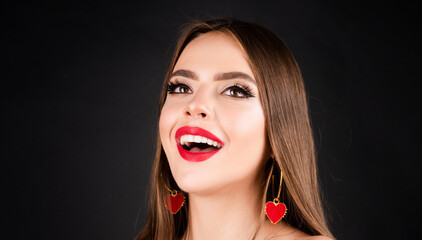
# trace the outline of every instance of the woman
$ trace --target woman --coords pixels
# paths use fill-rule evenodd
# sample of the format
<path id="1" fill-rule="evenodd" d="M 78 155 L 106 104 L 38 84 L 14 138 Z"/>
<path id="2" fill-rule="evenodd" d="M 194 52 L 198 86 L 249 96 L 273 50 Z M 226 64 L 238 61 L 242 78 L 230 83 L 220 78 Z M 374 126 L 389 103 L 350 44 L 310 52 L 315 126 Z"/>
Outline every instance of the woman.
<path id="1" fill-rule="evenodd" d="M 314 146 L 308 113 L 306 97 L 302 77 L 295 59 L 281 40 L 268 30 L 261 26 L 232 19 L 216 19 L 189 25 L 181 35 L 165 79 L 160 105 L 159 135 L 156 154 L 151 177 L 147 223 L 137 239 L 328 239 L 333 238 L 327 226 L 324 216 L 318 188 Z"/>

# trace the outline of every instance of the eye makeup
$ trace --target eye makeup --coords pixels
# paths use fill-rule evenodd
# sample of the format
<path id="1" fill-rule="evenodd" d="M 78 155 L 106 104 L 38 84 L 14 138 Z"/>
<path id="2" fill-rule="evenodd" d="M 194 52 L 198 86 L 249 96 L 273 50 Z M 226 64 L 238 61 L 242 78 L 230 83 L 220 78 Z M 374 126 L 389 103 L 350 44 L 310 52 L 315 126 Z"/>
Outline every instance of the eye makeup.
<path id="1" fill-rule="evenodd" d="M 168 94 L 187 94 L 192 93 L 192 91 L 190 87 L 186 84 L 182 83 L 177 80 L 175 80 L 175 83 L 172 83 L 170 80 L 167 85 L 167 90 Z"/>
<path id="2" fill-rule="evenodd" d="M 227 87 L 220 93 L 234 98 L 248 98 L 255 97 L 255 94 L 254 94 L 252 89 L 246 84 L 244 84 L 240 82 L 237 82 Z M 173 84 L 173 82 L 168 80 L 167 89 L 168 94 L 191 94 L 192 90 L 190 86 L 184 83 L 183 83 L 176 79 Z"/>

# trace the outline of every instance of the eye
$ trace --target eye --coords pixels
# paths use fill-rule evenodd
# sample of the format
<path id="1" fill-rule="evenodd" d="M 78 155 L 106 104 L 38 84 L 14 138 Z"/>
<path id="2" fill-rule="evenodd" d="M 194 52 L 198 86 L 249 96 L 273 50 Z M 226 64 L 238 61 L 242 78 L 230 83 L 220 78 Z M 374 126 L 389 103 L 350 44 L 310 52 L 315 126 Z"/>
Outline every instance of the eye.
<path id="1" fill-rule="evenodd" d="M 170 94 L 188 94 L 192 93 L 192 91 L 188 85 L 181 83 L 180 83 L 176 81 L 176 83 L 169 82 L 167 89 L 167 92 Z"/>
<path id="2" fill-rule="evenodd" d="M 236 84 L 227 88 L 223 91 L 223 95 L 224 94 L 231 97 L 238 98 L 244 98 L 255 97 L 251 89 L 247 86 L 243 86 L 239 84 L 236 83 Z"/>

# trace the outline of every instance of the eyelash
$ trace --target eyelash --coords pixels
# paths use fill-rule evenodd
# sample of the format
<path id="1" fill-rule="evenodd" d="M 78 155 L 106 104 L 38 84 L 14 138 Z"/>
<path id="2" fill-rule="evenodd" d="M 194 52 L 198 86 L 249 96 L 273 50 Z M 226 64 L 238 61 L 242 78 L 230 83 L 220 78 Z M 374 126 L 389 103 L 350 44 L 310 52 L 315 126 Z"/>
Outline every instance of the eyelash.
<path id="1" fill-rule="evenodd" d="M 246 98 L 255 97 L 250 87 L 239 83 L 235 83 L 235 84 L 223 90 L 223 93 L 229 90 L 240 92 L 243 96 L 244 97 L 237 97 L 233 96 L 231 97 L 238 98 Z M 177 80 L 173 83 L 169 81 L 167 88 L 168 95 L 169 94 L 184 94 L 187 92 L 182 93 L 180 92 L 176 92 L 176 88 L 182 87 L 189 90 L 186 91 L 191 91 L 191 89 L 188 85 L 181 83 Z M 228 94 L 224 95 L 230 96 L 232 96 Z"/>

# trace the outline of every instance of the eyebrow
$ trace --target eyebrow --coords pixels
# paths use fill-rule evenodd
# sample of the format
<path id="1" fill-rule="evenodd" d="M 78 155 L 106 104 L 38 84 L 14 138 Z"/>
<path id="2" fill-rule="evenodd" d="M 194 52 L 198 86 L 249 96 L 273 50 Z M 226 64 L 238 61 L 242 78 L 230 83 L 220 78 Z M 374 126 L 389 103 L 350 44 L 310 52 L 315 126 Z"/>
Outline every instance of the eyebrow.
<path id="1" fill-rule="evenodd" d="M 238 79 L 244 79 L 250 81 L 255 84 L 256 84 L 256 80 L 254 79 L 249 75 L 245 73 L 241 72 L 228 72 L 224 73 L 219 73 L 214 76 L 214 79 L 217 81 L 225 80 Z M 194 80 L 199 80 L 199 78 L 197 74 L 191 71 L 187 70 L 177 70 L 171 74 L 170 78 L 177 76 L 185 77 Z"/>
<path id="2" fill-rule="evenodd" d="M 188 70 L 178 70 L 174 72 L 173 72 L 170 77 L 171 78 L 177 76 L 179 76 L 195 80 L 198 80 L 199 79 L 197 75 L 193 72 Z"/>

